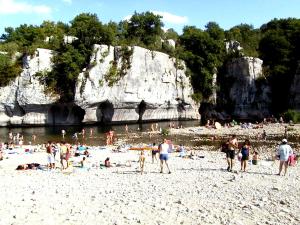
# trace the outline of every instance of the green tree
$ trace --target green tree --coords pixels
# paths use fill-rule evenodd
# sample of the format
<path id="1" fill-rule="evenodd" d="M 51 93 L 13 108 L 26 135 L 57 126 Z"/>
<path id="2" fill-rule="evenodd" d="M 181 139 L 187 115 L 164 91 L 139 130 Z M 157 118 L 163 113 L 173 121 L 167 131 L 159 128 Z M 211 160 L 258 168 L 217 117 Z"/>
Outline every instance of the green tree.
<path id="1" fill-rule="evenodd" d="M 163 24 L 161 20 L 162 16 L 156 15 L 151 12 L 139 13 L 135 12 L 132 16 L 128 22 L 127 27 L 126 36 L 131 40 L 132 44 L 141 44 L 146 46 L 144 47 L 153 47 L 157 48 L 157 46 L 162 43 L 160 43 L 160 39 L 163 32 L 162 30 Z"/>
<path id="2" fill-rule="evenodd" d="M 204 31 L 193 26 L 188 26 L 183 29 L 183 34 L 179 37 L 180 43 L 184 50 L 180 54 L 180 58 L 184 59 L 188 67 L 192 72 L 191 76 L 192 82 L 195 92 L 200 93 L 205 99 L 209 97 L 212 93 L 212 81 L 213 75 L 223 63 L 223 58 L 225 49 L 224 46 L 224 31 L 215 23 L 209 23 L 207 26 L 207 30 Z"/>
<path id="3" fill-rule="evenodd" d="M 225 33 L 226 38 L 229 42 L 230 41 L 234 40 L 239 42 L 243 48 L 242 52 L 247 56 L 258 57 L 258 47 L 260 40 L 261 36 L 260 31 L 259 29 L 254 29 L 252 25 L 245 24 L 241 24 L 237 26 L 235 26 Z"/>
<path id="4" fill-rule="evenodd" d="M 289 106 L 289 92 L 292 80 L 300 59 L 300 19 L 288 18 L 290 19 L 281 19 L 279 20 L 275 19 L 261 26 L 262 38 L 259 44 L 259 49 L 260 57 L 264 62 L 265 71 L 268 73 L 268 80 L 270 81 L 272 90 L 272 108 L 275 113 L 281 113 L 287 110 Z"/>

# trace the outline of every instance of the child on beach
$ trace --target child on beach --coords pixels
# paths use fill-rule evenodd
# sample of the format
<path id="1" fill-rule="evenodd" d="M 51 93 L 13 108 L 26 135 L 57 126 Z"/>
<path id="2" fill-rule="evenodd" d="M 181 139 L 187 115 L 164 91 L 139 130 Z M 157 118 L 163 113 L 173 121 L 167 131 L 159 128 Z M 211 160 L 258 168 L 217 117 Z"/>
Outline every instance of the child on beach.
<path id="1" fill-rule="evenodd" d="M 139 159 L 140 166 L 141 172 L 142 175 L 144 171 L 145 159 L 144 151 L 141 151 Z"/>
<path id="2" fill-rule="evenodd" d="M 84 168 L 85 166 L 85 162 L 86 158 L 84 157 L 83 157 L 80 163 L 81 164 L 81 168 Z"/>
<path id="3" fill-rule="evenodd" d="M 152 152 L 151 150 L 152 154 L 152 163 L 154 163 L 154 158 L 157 162 L 158 161 L 157 156 L 158 152 L 159 154 L 158 146 L 157 148 L 155 143 L 153 143 L 152 148 Z"/>
<path id="4" fill-rule="evenodd" d="M 104 166 L 108 168 L 111 167 L 110 160 L 110 159 L 108 156 L 104 162 Z"/>
<path id="5" fill-rule="evenodd" d="M 257 165 L 258 164 L 259 156 L 258 152 L 256 151 L 254 151 L 252 158 L 252 163 L 253 165 Z"/>
<path id="6" fill-rule="evenodd" d="M 180 144 L 178 148 L 179 153 L 179 157 L 185 157 L 186 155 L 185 149 L 183 145 L 184 144 Z"/>

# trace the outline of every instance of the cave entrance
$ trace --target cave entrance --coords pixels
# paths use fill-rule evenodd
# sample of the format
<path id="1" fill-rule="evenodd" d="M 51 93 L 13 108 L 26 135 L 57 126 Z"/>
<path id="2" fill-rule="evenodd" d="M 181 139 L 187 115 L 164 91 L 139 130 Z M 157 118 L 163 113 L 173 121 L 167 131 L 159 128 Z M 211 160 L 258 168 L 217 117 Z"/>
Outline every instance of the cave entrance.
<path id="1" fill-rule="evenodd" d="M 48 115 L 48 124 L 53 125 L 67 125 L 80 124 L 84 118 L 85 112 L 83 109 L 78 106 L 74 105 L 52 105 L 50 109 Z"/>
<path id="2" fill-rule="evenodd" d="M 52 105 L 50 109 L 48 115 L 48 123 L 53 125 L 62 124 L 67 120 L 69 112 L 69 110 L 67 106 L 59 105 Z"/>
<path id="3" fill-rule="evenodd" d="M 102 123 L 107 124 L 111 123 L 114 113 L 114 108 L 112 103 L 108 101 L 104 101 L 106 102 L 103 102 L 98 106 L 96 114 L 97 116 L 97 120 Z"/>
<path id="4" fill-rule="evenodd" d="M 80 107 L 75 105 L 75 106 L 72 107 L 70 114 L 68 117 L 68 121 L 72 123 L 73 124 L 81 124 L 82 120 L 83 121 L 85 114 L 85 110 L 84 110 Z"/>
<path id="5" fill-rule="evenodd" d="M 139 122 L 141 122 L 143 118 L 143 116 L 146 110 L 147 106 L 146 102 L 143 100 L 142 100 L 138 106 L 138 112 L 139 118 Z"/>

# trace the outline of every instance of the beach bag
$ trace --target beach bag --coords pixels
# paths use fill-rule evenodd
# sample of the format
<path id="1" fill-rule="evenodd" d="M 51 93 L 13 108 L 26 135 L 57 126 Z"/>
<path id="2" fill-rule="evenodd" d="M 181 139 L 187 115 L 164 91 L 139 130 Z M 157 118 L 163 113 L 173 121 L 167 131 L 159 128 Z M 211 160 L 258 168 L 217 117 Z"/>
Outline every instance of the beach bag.
<path id="1" fill-rule="evenodd" d="M 296 159 L 295 155 L 290 155 L 288 159 L 288 165 L 291 166 L 295 166 L 296 164 Z"/>

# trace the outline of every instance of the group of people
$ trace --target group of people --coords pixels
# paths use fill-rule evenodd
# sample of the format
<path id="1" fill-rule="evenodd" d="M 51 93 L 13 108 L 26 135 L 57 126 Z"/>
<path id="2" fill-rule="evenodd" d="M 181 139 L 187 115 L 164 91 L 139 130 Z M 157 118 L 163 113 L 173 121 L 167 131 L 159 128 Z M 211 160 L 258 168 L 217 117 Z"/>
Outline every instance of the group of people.
<path id="1" fill-rule="evenodd" d="M 241 163 L 241 171 L 247 172 L 246 171 L 248 162 L 250 159 L 250 154 L 251 150 L 252 150 L 250 141 L 247 139 L 244 141 L 242 145 L 239 145 L 236 135 L 232 135 L 230 139 L 222 146 L 222 151 L 227 154 L 226 155 L 227 163 L 228 164 L 227 171 L 231 172 L 233 169 L 235 157 L 236 153 L 238 153 L 238 156 Z M 277 151 L 276 157 L 280 160 L 279 170 L 278 175 L 281 175 L 284 166 L 284 175 L 286 175 L 288 166 L 294 162 L 295 160 L 295 156 L 291 147 L 288 143 L 287 139 L 284 138 L 278 148 Z M 258 165 L 259 155 L 257 151 L 253 151 L 252 162 L 253 165 Z"/>
<path id="2" fill-rule="evenodd" d="M 156 145 L 154 142 L 152 146 L 151 147 L 152 162 L 153 164 L 155 159 L 157 162 L 157 156 L 159 153 L 160 167 L 160 173 L 163 173 L 164 168 L 164 164 L 168 170 L 168 173 L 171 174 L 171 173 L 168 162 L 169 158 L 169 152 L 170 154 L 173 150 L 173 146 L 170 140 L 164 139 L 162 143 L 157 146 Z M 140 154 L 139 160 L 141 173 L 142 175 L 144 171 L 145 161 L 145 155 L 143 149 Z"/>

